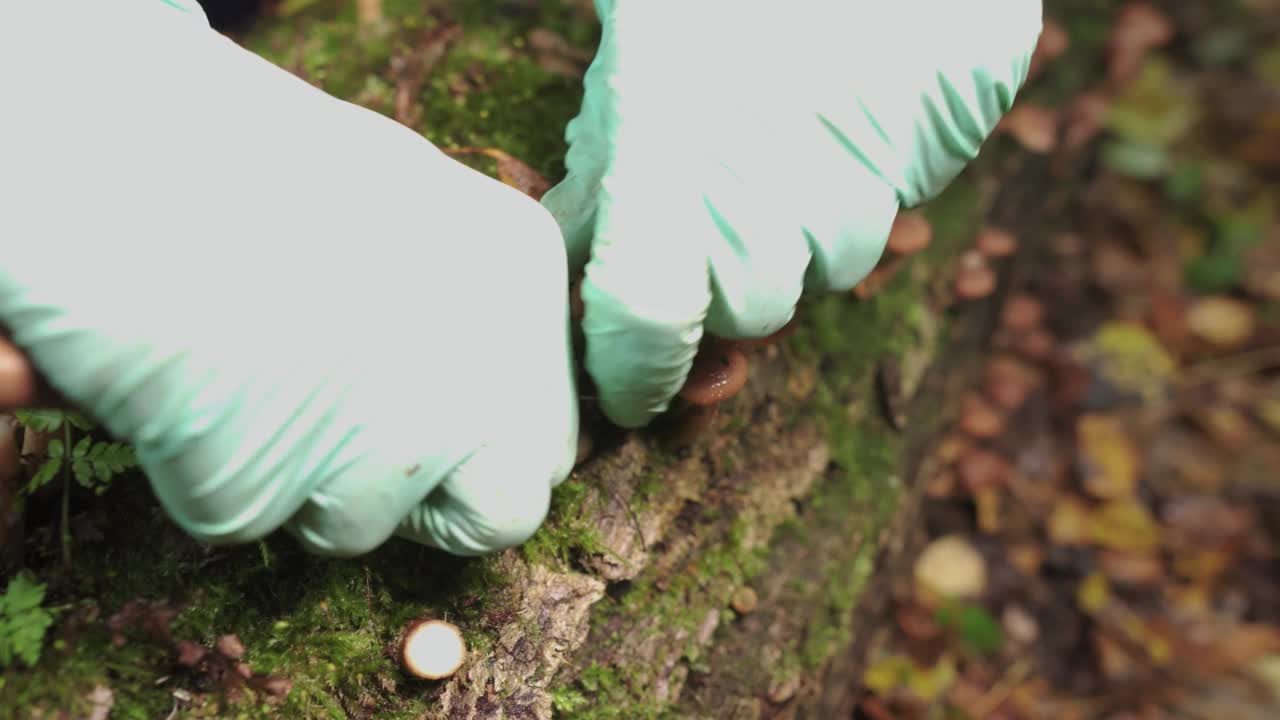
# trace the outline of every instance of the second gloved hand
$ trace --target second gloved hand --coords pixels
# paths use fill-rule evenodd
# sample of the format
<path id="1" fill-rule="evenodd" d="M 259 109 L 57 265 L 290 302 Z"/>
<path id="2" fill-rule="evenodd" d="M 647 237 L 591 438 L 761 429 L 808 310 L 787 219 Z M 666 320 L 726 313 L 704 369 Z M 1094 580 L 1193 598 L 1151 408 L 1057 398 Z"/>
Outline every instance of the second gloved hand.
<path id="1" fill-rule="evenodd" d="M 763 337 L 788 322 L 803 291 L 851 288 L 875 266 L 898 208 L 919 204 L 942 189 L 977 153 L 1022 84 L 1042 23 L 1037 0 L 862 2 L 803 1 L 784 5 L 723 0 L 595 0 L 603 25 L 602 43 L 586 76 L 586 93 L 579 116 L 569 125 L 568 177 L 542 199 L 563 227 L 572 269 L 586 268 L 582 286 L 588 370 L 598 386 L 602 408 L 616 423 L 633 428 L 661 413 L 684 382 L 704 330 L 728 338 Z"/>
<path id="2" fill-rule="evenodd" d="M 558 227 L 539 204 L 443 155 L 417 134 L 367 110 L 334 99 L 212 32 L 192 1 L 105 3 L 74 1 L 16 7 L 0 26 L 0 80 L 8 100 L 0 141 L 0 243 L 0 321 L 56 388 L 134 446 L 163 507 L 191 535 L 217 544 L 253 540 L 283 525 L 313 551 L 346 556 L 372 549 L 395 533 L 460 554 L 479 554 L 519 543 L 536 530 L 548 508 L 551 488 L 570 472 L 576 448 L 577 408 L 571 365 L 565 256 Z M 37 72 L 24 60 L 41 56 Z"/>

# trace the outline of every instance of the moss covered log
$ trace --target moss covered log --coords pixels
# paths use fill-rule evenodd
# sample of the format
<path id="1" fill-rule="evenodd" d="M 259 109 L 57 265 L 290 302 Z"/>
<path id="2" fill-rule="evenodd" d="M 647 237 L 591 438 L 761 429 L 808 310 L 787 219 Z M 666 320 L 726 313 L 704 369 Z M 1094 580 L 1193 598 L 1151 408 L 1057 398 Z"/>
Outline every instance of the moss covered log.
<path id="1" fill-rule="evenodd" d="M 860 646 L 883 593 L 881 570 L 901 553 L 929 443 L 965 380 L 990 322 L 988 305 L 953 306 L 949 300 L 949 264 L 992 208 L 994 167 L 1005 173 L 1018 156 L 1003 141 L 989 149 L 981 164 L 926 208 L 935 230 L 934 244 L 869 301 L 846 295 L 805 299 L 798 331 L 781 344 L 752 351 L 750 382 L 693 442 L 679 439 L 679 416 L 638 434 L 588 424 L 595 451 L 555 493 L 547 525 L 524 547 L 485 559 L 463 560 L 396 540 L 363 559 L 335 560 L 307 556 L 283 535 L 246 547 L 212 549 L 191 541 L 165 519 L 141 479 L 116 482 L 103 497 L 74 496 L 75 562 L 61 565 L 53 498 L 31 497 L 25 563 L 48 588 L 47 604 L 57 617 L 36 667 L 10 666 L 0 678 L 0 716 L 89 717 L 109 689 L 113 717 L 475 718 L 846 717 L 852 705 Z M 501 148 L 551 178 L 562 175 L 563 128 L 580 100 L 579 70 L 598 33 L 588 2 L 385 0 L 377 22 L 357 22 L 357 2 L 283 0 L 241 42 L 333 94 L 397 118 L 442 147 Z M 459 674 L 440 682 L 414 680 L 397 666 L 395 645 L 405 623 L 424 616 L 448 620 L 463 629 L 470 655 Z M 181 662 L 182 641 L 212 648 L 227 633 L 237 636 L 252 672 L 292 683 L 284 698 L 248 687 L 231 702 L 216 674 Z M 566 43 L 548 50 L 548 28 Z"/>

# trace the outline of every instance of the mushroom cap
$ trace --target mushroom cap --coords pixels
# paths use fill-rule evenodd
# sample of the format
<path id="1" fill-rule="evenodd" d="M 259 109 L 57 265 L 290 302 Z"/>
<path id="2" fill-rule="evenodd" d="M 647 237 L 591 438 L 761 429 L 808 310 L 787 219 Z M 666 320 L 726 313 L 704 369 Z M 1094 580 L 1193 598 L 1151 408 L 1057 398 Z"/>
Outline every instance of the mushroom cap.
<path id="1" fill-rule="evenodd" d="M 967 433 L 977 438 L 988 439 L 997 437 L 1004 433 L 1007 425 L 1004 413 L 983 397 L 976 393 L 967 394 L 962 402 L 959 423 L 961 429 Z"/>
<path id="2" fill-rule="evenodd" d="M 401 659 L 407 671 L 414 676 L 425 679 L 436 680 L 450 676 L 461 666 L 466 654 L 466 645 L 458 628 L 450 623 L 437 620 L 420 620 L 410 625 L 405 632 L 401 645 Z"/>
<path id="3" fill-rule="evenodd" d="M 1013 295 L 1007 299 L 1001 311 L 1001 325 L 1014 333 L 1022 333 L 1029 332 L 1039 327 L 1044 317 L 1044 306 L 1038 299 L 1023 293 Z"/>
<path id="4" fill-rule="evenodd" d="M 887 250 L 900 255 L 910 255 L 925 249 L 930 243 L 932 239 L 932 226 L 923 214 L 918 211 L 902 211 L 897 214 L 891 228 L 886 244 Z"/>
<path id="5" fill-rule="evenodd" d="M 696 358 L 680 394 L 689 403 L 701 406 L 712 405 L 728 399 L 739 392 L 745 384 L 748 374 L 748 362 L 746 356 L 734 345 L 723 342 L 714 342 L 702 350 Z"/>
<path id="6" fill-rule="evenodd" d="M 1056 340 L 1050 332 L 1042 328 L 1038 328 L 1018 337 L 1016 341 L 1016 349 L 1030 360 L 1041 361 L 1048 359 L 1053 353 L 1056 346 Z"/>
<path id="7" fill-rule="evenodd" d="M 989 258 L 997 258 L 1009 256 L 1016 252 L 1018 244 L 1016 237 L 1010 231 L 994 226 L 986 226 L 980 230 L 976 237 L 976 249 L 983 255 Z"/>
<path id="8" fill-rule="evenodd" d="M 1053 109 L 1030 103 L 1024 103 L 1013 107 L 999 123 L 998 128 L 1012 136 L 1024 149 L 1037 154 L 1049 154 L 1056 148 L 1058 139 L 1058 113 Z"/>
<path id="9" fill-rule="evenodd" d="M 988 296 L 995 290 L 997 283 L 997 276 L 981 254 L 974 252 L 967 252 L 960 258 L 960 267 L 955 279 L 955 292 L 958 297 L 968 300 L 977 299 Z"/>

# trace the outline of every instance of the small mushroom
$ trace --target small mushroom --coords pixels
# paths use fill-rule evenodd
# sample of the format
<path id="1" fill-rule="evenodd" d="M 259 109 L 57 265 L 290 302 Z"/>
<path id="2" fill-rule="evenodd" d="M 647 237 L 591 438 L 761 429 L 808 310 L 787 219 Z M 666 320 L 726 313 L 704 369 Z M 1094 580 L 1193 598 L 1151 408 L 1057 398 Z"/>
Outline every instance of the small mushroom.
<path id="1" fill-rule="evenodd" d="M 954 288 L 956 295 L 962 299 L 971 300 L 983 298 L 993 293 L 997 284 L 997 277 L 995 271 L 991 268 L 982 254 L 975 251 L 970 251 L 963 254 L 960 259 L 958 272 L 956 276 Z"/>
<path id="2" fill-rule="evenodd" d="M 1009 355 L 999 355 L 991 360 L 986 367 L 984 382 L 984 389 L 988 397 L 999 407 L 1007 412 L 1013 412 L 1021 408 L 1038 384 L 1039 380 L 1035 372 L 1021 361 Z"/>
<path id="3" fill-rule="evenodd" d="M 799 326 L 797 314 L 781 328 L 775 332 L 765 337 L 739 340 L 732 341 L 732 344 L 742 351 L 747 351 L 775 344 L 779 342 L 793 334 Z"/>
<path id="4" fill-rule="evenodd" d="M 1005 415 L 984 398 L 976 393 L 967 394 L 962 402 L 959 426 L 961 430 L 976 438 L 987 439 L 998 437 L 1005 431 L 1007 425 Z"/>
<path id="5" fill-rule="evenodd" d="M 731 597 L 731 608 L 740 615 L 745 615 L 754 611 L 758 605 L 758 597 L 756 592 L 749 586 L 744 585 L 736 590 Z"/>
<path id="6" fill-rule="evenodd" d="M 1056 340 L 1053 335 L 1043 328 L 1039 328 L 1017 337 L 1014 344 L 1017 351 L 1029 359 L 1039 362 L 1046 360 L 1053 354 L 1056 346 Z"/>
<path id="7" fill-rule="evenodd" d="M 680 396 L 692 405 L 705 406 L 717 404 L 737 394 L 745 384 L 748 374 L 748 359 L 735 344 L 717 340 L 708 344 L 698 353 L 685 384 L 680 392 Z"/>
<path id="8" fill-rule="evenodd" d="M 927 248 L 932 239 L 932 227 L 924 214 L 918 211 L 903 211 L 896 216 L 886 243 L 886 249 L 895 254 L 904 256 L 915 254 Z"/>
<path id="9" fill-rule="evenodd" d="M 1006 133 L 1012 137 L 1026 150 L 1033 153 L 1043 155 L 1051 153 L 1057 147 L 1059 121 L 1057 110 L 1031 103 L 1022 103 L 1013 107 L 998 124 L 997 129 Z"/>
<path id="10" fill-rule="evenodd" d="M 895 218 L 886 242 L 885 253 L 875 268 L 853 289 L 854 295 L 864 300 L 880 291 L 900 270 L 904 264 L 904 259 L 925 249 L 932 242 L 932 227 L 924 214 L 918 211 L 901 211 Z"/>
<path id="11" fill-rule="evenodd" d="M 1118 13 L 1112 25 L 1108 46 L 1110 80 L 1116 85 L 1122 85 L 1135 75 L 1149 52 L 1173 41 L 1175 28 L 1172 22 L 1151 3 L 1139 0 L 1127 3 Z"/>
<path id="12" fill-rule="evenodd" d="M 437 680 L 452 676 L 461 666 L 466 656 L 466 645 L 459 629 L 451 623 L 429 619 L 420 619 L 410 623 L 403 632 L 400 644 L 400 655 L 403 666 L 412 675 L 421 679 Z"/>
<path id="13" fill-rule="evenodd" d="M 1040 301 L 1030 295 L 1019 293 L 1008 298 L 1001 312 L 1001 325 L 1012 332 L 1017 333 L 1027 333 L 1039 327 L 1044 317 L 1044 306 Z"/>
<path id="14" fill-rule="evenodd" d="M 980 230 L 976 238 L 976 249 L 984 256 L 991 259 L 1007 257 L 1017 251 L 1018 244 L 1017 240 L 1011 232 L 1000 227 L 988 225 Z"/>
<path id="15" fill-rule="evenodd" d="M 1042 71 L 1047 64 L 1064 54 L 1070 46 L 1070 38 L 1065 29 L 1056 21 L 1046 18 L 1043 22 L 1042 31 L 1030 62 L 1029 77 L 1035 77 Z"/>
<path id="16" fill-rule="evenodd" d="M 973 447 L 962 455 L 957 465 L 959 477 L 964 487 L 971 492 L 975 492 L 981 488 L 1005 484 L 1012 471 L 1009 461 L 991 450 Z"/>

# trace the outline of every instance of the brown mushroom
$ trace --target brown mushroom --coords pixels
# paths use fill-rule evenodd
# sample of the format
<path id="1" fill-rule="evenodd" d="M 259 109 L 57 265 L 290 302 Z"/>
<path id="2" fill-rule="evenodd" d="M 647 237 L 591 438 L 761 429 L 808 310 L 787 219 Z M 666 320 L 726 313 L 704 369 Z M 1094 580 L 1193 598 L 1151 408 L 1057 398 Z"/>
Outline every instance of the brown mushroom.
<path id="1" fill-rule="evenodd" d="M 1017 351 L 1026 357 L 1034 361 L 1043 361 L 1048 359 L 1053 353 L 1056 346 L 1056 340 L 1047 330 L 1040 328 L 1019 336 L 1014 343 Z"/>
<path id="2" fill-rule="evenodd" d="M 20 350 L 6 339 L 0 336 L 0 408 L 11 409 L 29 405 L 35 399 L 36 383 L 36 376 L 31 364 Z"/>
<path id="3" fill-rule="evenodd" d="M 965 300 L 971 300 L 983 298 L 993 293 L 997 284 L 997 277 L 995 272 L 989 265 L 983 255 L 975 251 L 970 251 L 963 254 L 960 259 L 958 272 L 955 278 L 954 289 L 957 296 Z"/>
<path id="4" fill-rule="evenodd" d="M 996 438 L 1006 430 L 1006 418 L 1002 411 L 995 407 L 978 393 L 970 393 L 962 400 L 959 424 L 960 429 L 974 437 L 984 439 Z"/>
<path id="5" fill-rule="evenodd" d="M 973 492 L 983 487 L 1002 485 L 1007 481 L 1011 472 L 1011 466 L 1008 460 L 992 451 L 982 448 L 971 448 L 963 454 L 957 464 L 957 470 L 961 481 L 966 489 Z"/>
<path id="6" fill-rule="evenodd" d="M 977 233 L 975 245 L 977 250 L 985 257 L 994 259 L 1006 257 L 1016 252 L 1018 245 L 1017 240 L 1011 232 L 1000 227 L 987 225 Z"/>
<path id="7" fill-rule="evenodd" d="M 1009 355 L 998 355 L 989 362 L 986 368 L 984 380 L 984 389 L 988 397 L 999 407 L 1008 412 L 1012 412 L 1022 407 L 1031 393 L 1039 383 L 1039 379 L 1034 370 L 1016 358 Z"/>
<path id="8" fill-rule="evenodd" d="M 1027 333 L 1039 327 L 1044 317 L 1044 308 L 1042 302 L 1029 295 L 1020 293 L 1011 296 L 1007 299 L 1001 313 L 1001 326 L 1015 333 Z"/>
<path id="9" fill-rule="evenodd" d="M 400 644 L 400 659 L 407 672 L 416 677 L 431 680 L 440 680 L 453 674 L 461 667 L 466 655 L 466 645 L 459 629 L 451 623 L 432 619 L 419 619 L 410 623 L 402 633 Z"/>
<path id="10" fill-rule="evenodd" d="M 1043 21 L 1042 31 L 1031 59 L 1028 77 L 1035 77 L 1042 71 L 1047 64 L 1064 54 L 1070 46 L 1070 37 L 1064 28 L 1054 20 L 1047 19 Z"/>
<path id="11" fill-rule="evenodd" d="M 900 270 L 904 265 L 904 259 L 925 249 L 932 242 L 932 226 L 921 211 L 900 211 L 895 218 L 886 242 L 885 251 L 876 267 L 853 289 L 854 295 L 864 300 L 880 291 Z"/>
<path id="12" fill-rule="evenodd" d="M 783 340 L 793 334 L 799 326 L 798 321 L 798 316 L 794 316 L 783 327 L 768 336 L 761 338 L 744 339 L 732 341 L 732 344 L 742 351 L 747 351 L 775 344 Z"/>
<path id="13" fill-rule="evenodd" d="M 1128 2 L 1117 14 L 1108 43 L 1109 75 L 1112 84 L 1123 85 L 1135 75 L 1149 52 L 1171 42 L 1176 31 L 1171 21 L 1151 3 L 1143 1 Z"/>
<path id="14" fill-rule="evenodd" d="M 680 396 L 691 404 L 701 406 L 714 405 L 730 398 L 739 392 L 745 384 L 749 370 L 747 358 L 735 344 L 719 340 L 713 340 L 702 348 L 696 357 Z"/>
<path id="15" fill-rule="evenodd" d="M 1023 103 L 1014 106 L 999 122 L 997 130 L 1005 132 L 1012 137 L 1027 151 L 1043 155 L 1051 153 L 1057 147 L 1059 121 L 1057 110 L 1031 103 Z"/>

